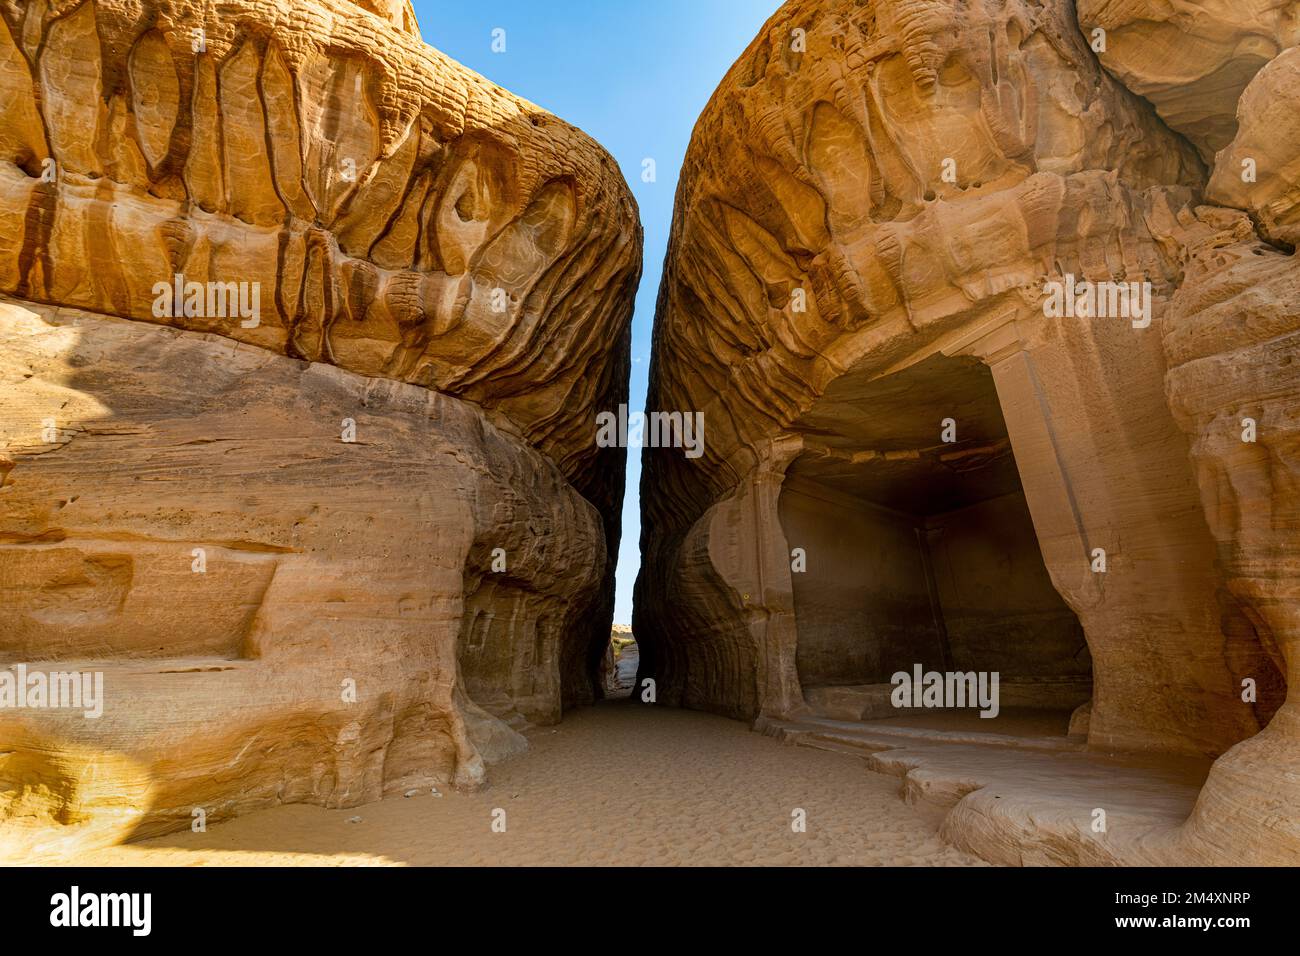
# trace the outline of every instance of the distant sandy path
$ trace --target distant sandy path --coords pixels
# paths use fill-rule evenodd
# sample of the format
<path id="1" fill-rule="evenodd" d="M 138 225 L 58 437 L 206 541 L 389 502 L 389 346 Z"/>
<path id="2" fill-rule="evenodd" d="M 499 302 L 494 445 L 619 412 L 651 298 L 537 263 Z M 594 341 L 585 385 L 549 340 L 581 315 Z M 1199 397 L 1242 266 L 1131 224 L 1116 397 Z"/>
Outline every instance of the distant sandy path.
<path id="1" fill-rule="evenodd" d="M 72 862 L 96 865 L 215 865 L 480 864 L 505 865 L 587 864 L 664 865 L 790 864 L 979 865 L 978 860 L 944 845 L 936 835 L 936 821 L 901 802 L 898 779 L 868 772 L 858 757 L 782 744 L 749 731 L 744 723 L 710 715 L 625 702 L 612 702 L 570 713 L 559 726 L 532 731 L 530 753 L 489 769 L 490 786 L 479 793 L 394 798 L 345 811 L 289 804 L 209 827 L 208 833 L 181 832 L 142 843 L 93 851 Z M 791 832 L 793 809 L 806 810 L 807 833 Z M 492 810 L 506 810 L 506 833 L 492 833 Z"/>

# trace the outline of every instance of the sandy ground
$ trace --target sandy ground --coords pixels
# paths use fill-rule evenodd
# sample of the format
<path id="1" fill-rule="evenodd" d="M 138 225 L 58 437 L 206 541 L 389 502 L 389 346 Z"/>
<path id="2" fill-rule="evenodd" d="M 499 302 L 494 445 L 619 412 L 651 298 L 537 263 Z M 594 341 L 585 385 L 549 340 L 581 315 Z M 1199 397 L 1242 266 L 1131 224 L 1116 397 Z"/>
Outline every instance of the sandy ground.
<path id="1" fill-rule="evenodd" d="M 570 713 L 558 727 L 532 731 L 530 753 L 490 768 L 490 786 L 477 793 L 397 797 L 346 811 L 298 805 L 278 807 L 209 827 L 206 833 L 183 832 L 145 842 L 89 852 L 72 862 L 91 865 L 583 865 L 792 865 L 825 864 L 900 865 L 980 865 L 980 861 L 943 844 L 936 835 L 938 820 L 901 802 L 898 779 L 866 771 L 861 758 L 780 743 L 751 732 L 745 724 L 715 716 L 625 702 L 612 702 Z M 792 832 L 792 810 L 806 810 L 807 831 Z M 493 810 L 505 809 L 506 833 L 492 832 Z"/>

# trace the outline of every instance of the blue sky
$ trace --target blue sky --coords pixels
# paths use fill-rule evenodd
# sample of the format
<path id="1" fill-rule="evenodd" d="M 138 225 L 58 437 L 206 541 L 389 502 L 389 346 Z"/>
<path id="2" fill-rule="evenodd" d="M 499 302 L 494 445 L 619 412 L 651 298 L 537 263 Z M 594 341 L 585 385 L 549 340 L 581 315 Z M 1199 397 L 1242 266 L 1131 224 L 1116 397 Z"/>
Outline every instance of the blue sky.
<path id="1" fill-rule="evenodd" d="M 636 197 L 645 233 L 644 268 L 633 321 L 630 410 L 644 410 L 655 303 L 670 226 L 678 172 L 696 119 L 723 75 L 780 4 L 778 0 L 554 0 L 412 0 L 425 41 L 470 68 L 584 130 L 614 155 Z M 638 566 L 640 450 L 630 452 L 614 622 L 630 624 L 633 586 Z M 655 159 L 656 182 L 641 180 L 642 160 Z M 492 52 L 493 30 L 505 30 L 505 53 Z"/>

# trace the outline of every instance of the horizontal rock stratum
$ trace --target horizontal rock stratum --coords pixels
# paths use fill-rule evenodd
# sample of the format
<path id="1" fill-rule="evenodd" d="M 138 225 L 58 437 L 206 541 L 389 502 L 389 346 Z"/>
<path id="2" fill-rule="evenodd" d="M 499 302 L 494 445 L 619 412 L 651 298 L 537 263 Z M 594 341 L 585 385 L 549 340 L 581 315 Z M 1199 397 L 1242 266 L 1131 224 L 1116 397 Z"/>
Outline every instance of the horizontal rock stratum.
<path id="1" fill-rule="evenodd" d="M 31 671 L 103 674 L 103 716 L 52 708 L 0 709 L 0 826 L 48 842 L 47 824 L 63 825 L 74 841 L 156 833 L 283 801 L 346 807 L 412 786 L 481 783 L 485 763 L 525 746 L 518 728 L 558 720 L 562 706 L 590 699 L 610 623 L 624 452 L 594 445 L 595 413 L 626 401 L 631 303 L 641 267 L 637 208 L 613 160 L 583 133 L 423 45 L 406 0 L 83 1 L 0 5 L 0 356 L 0 656 Z"/>
<path id="2" fill-rule="evenodd" d="M 727 73 L 697 124 L 684 164 L 656 320 L 649 410 L 704 414 L 704 455 L 663 447 L 644 451 L 642 561 L 634 619 L 644 677 L 655 678 L 659 700 L 764 721 L 864 714 L 894 670 L 998 671 L 1031 706 L 1077 707 L 1069 725 L 1092 752 L 1216 760 L 1189 820 L 1176 829 L 1095 835 L 1093 806 L 1057 806 L 1043 789 L 961 801 L 943 831 L 958 844 L 999 862 L 1300 863 L 1300 647 L 1300 443 L 1300 337 L 1295 240 L 1297 129 L 1296 3 L 1190 4 L 1000 0 L 789 0 Z M 980 786 L 967 775 L 953 801 Z"/>

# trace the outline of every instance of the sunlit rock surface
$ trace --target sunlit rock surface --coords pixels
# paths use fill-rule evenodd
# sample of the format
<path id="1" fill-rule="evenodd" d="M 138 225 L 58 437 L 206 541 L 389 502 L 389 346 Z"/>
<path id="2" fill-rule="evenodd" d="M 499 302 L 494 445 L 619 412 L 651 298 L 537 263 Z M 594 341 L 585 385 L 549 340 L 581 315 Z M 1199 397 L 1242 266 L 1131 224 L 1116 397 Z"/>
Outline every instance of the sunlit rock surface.
<path id="1" fill-rule="evenodd" d="M 1300 242 L 1300 121 L 1294 107 L 1300 96 L 1300 47 L 1292 47 L 1260 71 L 1243 93 L 1239 108 L 1240 124 L 1233 140 L 1217 157 L 1207 196 L 1214 203 L 1247 211 L 1258 225 L 1261 236 L 1277 246 L 1293 248 Z"/>
<path id="2" fill-rule="evenodd" d="M 1084 848 L 1055 861 L 1238 862 L 1300 860 L 1295 793 L 1297 741 L 1286 698 L 1294 644 L 1294 447 L 1295 263 L 1286 240 L 1296 152 L 1280 97 L 1293 97 L 1288 11 L 1273 3 L 1244 33 L 1272 30 L 1270 43 L 1239 42 L 1208 67 L 1203 47 L 1169 36 L 1133 61 L 1164 77 L 1208 76 L 1225 63 L 1239 82 L 1203 113 L 1188 113 L 1121 70 L 1123 25 L 1142 20 L 1141 4 L 1081 4 L 986 0 L 977 3 L 793 0 L 778 11 L 724 79 L 698 123 L 685 161 L 657 318 L 649 409 L 705 413 L 706 453 L 692 460 L 676 448 L 648 448 L 644 455 L 642 564 L 635 618 L 644 678 L 654 677 L 660 700 L 778 724 L 862 710 L 896 670 L 997 671 L 1065 715 L 1061 722 L 1087 750 L 1193 762 L 1220 757 L 1186 826 L 1187 803 L 1160 841 L 1127 833 L 1100 855 Z M 1021 841 L 1054 838 L 1031 824 L 1060 795 L 1036 789 L 1030 773 L 1022 798 L 999 817 L 967 805 L 952 825 L 964 848 L 1012 861 Z M 1105 282 L 1117 297 L 1087 313 L 1059 309 L 1061 290 Z M 1089 840 L 1092 807 L 1069 806 L 1062 829 Z M 1241 150 L 1259 154 L 1257 183 L 1239 184 Z M 1255 409 L 1259 442 L 1245 445 L 1235 419 Z M 1091 16 L 1105 17 L 1109 54 L 1093 52 Z M 1154 34 L 1195 32 L 1174 16 Z M 1230 35 L 1206 17 L 1192 19 L 1216 38 Z"/>
<path id="3" fill-rule="evenodd" d="M 106 703 L 98 720 L 52 709 L 0 710 L 0 826 L 70 824 L 71 842 L 160 831 L 281 801 L 351 806 L 408 785 L 481 783 L 485 764 L 523 746 L 518 728 L 557 720 L 564 705 L 590 699 L 610 623 L 624 452 L 594 445 L 594 414 L 625 400 L 631 303 L 640 267 L 640 231 L 633 200 L 612 159 L 583 133 L 424 46 L 407 1 L 81 2 L 0 4 L 0 293 L 0 661 L 36 669 L 103 671 Z M 186 283 L 202 284 L 191 308 Z"/>
<path id="4" fill-rule="evenodd" d="M 1182 134 L 1197 146 L 1207 163 L 1232 140 L 1236 128 L 1239 96 L 1258 71 L 1283 50 L 1300 42 L 1300 4 L 1294 0 L 1076 0 L 1078 20 L 1101 63 L 1129 89 L 1148 100 L 1170 128 Z"/>

